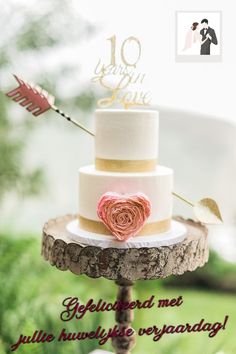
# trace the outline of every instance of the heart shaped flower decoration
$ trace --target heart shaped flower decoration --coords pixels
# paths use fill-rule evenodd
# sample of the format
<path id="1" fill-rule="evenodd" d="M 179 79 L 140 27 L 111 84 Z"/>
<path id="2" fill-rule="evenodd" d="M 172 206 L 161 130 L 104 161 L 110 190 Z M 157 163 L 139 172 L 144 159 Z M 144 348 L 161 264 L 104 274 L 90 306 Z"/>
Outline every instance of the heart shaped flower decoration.
<path id="1" fill-rule="evenodd" d="M 108 192 L 103 194 L 98 202 L 97 211 L 98 216 L 114 236 L 120 241 L 124 241 L 131 237 L 135 236 L 138 233 L 145 223 L 151 212 L 151 204 L 148 198 L 145 194 L 141 193 L 133 194 L 121 194 L 113 192 Z"/>

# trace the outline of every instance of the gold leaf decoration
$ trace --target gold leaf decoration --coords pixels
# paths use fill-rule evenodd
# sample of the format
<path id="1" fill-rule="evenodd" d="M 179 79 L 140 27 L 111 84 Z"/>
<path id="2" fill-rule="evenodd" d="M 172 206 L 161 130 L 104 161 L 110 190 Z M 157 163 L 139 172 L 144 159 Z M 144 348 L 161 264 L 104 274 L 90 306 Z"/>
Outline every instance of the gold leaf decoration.
<path id="1" fill-rule="evenodd" d="M 223 222 L 221 214 L 219 208 L 217 204 L 213 199 L 209 198 L 206 198 L 202 199 L 194 205 L 193 210 L 196 217 L 199 221 L 205 224 L 220 224 Z"/>

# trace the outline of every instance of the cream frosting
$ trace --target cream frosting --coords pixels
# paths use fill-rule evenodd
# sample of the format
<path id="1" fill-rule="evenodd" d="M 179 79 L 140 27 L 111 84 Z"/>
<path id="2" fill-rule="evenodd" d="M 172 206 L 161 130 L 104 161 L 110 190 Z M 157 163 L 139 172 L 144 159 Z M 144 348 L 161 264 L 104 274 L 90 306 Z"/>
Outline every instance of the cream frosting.
<path id="1" fill-rule="evenodd" d="M 142 193 L 146 195 L 151 204 L 151 213 L 146 223 L 170 219 L 172 215 L 172 199 L 173 177 L 173 170 L 163 166 L 157 166 L 154 172 L 126 173 L 116 172 L 96 171 L 94 164 L 80 168 L 79 173 L 79 215 L 90 220 L 101 221 L 97 214 L 97 208 L 100 198 L 106 193 L 110 191 L 123 194 L 131 193 L 132 194 Z"/>
<path id="2" fill-rule="evenodd" d="M 115 110 L 109 109 L 103 110 L 97 109 L 95 115 L 95 158 L 114 160 L 150 160 L 158 158 L 158 143 L 159 115 L 158 111 L 152 110 Z"/>

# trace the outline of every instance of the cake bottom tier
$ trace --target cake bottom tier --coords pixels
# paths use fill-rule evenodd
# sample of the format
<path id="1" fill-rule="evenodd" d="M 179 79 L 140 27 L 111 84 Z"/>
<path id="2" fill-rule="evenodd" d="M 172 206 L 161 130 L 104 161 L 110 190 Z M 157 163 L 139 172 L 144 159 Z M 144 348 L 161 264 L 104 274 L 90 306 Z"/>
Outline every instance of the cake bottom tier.
<path id="1" fill-rule="evenodd" d="M 153 235 L 149 235 L 149 237 L 143 236 L 137 236 L 130 238 L 124 242 L 121 242 L 114 238 L 114 236 L 110 236 L 91 232 L 84 230 L 79 227 L 77 219 L 72 219 L 66 226 L 70 239 L 76 242 L 81 244 L 86 245 L 105 248 L 122 248 L 124 249 L 129 248 L 136 249 L 145 247 L 146 248 L 169 246 L 183 241 L 186 236 L 186 227 L 182 223 L 172 220 L 170 230 L 160 233 Z"/>
<path id="2" fill-rule="evenodd" d="M 170 229 L 172 213 L 172 199 L 173 177 L 173 170 L 163 166 L 157 166 L 154 172 L 130 173 L 126 173 L 102 171 L 97 171 L 94 165 L 91 165 L 80 168 L 79 173 L 79 227 L 84 230 L 95 233 L 106 235 L 111 235 L 111 232 L 99 218 L 97 214 L 97 209 L 98 203 L 102 195 L 108 192 L 115 192 L 122 195 L 127 194 L 133 194 L 142 193 L 146 195 L 150 202 L 151 206 L 151 213 L 143 227 L 137 234 L 137 236 L 143 236 L 166 232 Z"/>

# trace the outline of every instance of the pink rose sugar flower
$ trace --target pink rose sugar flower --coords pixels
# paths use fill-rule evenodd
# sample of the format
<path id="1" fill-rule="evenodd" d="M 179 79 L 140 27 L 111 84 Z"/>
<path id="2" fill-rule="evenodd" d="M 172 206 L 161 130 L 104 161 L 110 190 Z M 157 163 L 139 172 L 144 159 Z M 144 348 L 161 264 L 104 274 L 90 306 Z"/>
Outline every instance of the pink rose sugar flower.
<path id="1" fill-rule="evenodd" d="M 115 237 L 120 241 L 124 241 L 131 237 L 135 236 L 140 230 L 143 226 L 147 219 L 150 215 L 151 211 L 151 206 L 150 202 L 148 198 L 145 194 L 141 193 L 133 194 L 121 194 L 113 192 L 108 192 L 103 194 L 98 203 L 97 212 L 98 216 Z"/>

